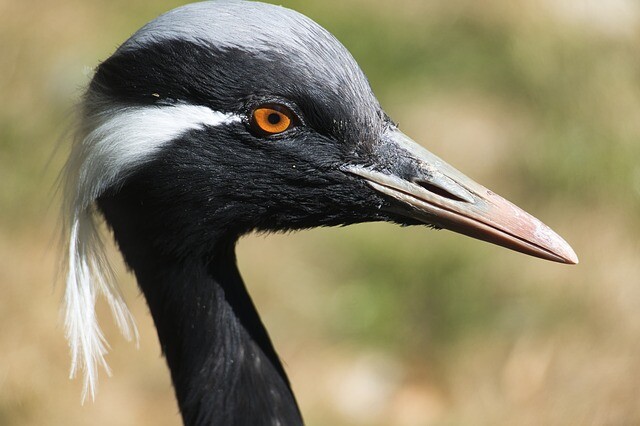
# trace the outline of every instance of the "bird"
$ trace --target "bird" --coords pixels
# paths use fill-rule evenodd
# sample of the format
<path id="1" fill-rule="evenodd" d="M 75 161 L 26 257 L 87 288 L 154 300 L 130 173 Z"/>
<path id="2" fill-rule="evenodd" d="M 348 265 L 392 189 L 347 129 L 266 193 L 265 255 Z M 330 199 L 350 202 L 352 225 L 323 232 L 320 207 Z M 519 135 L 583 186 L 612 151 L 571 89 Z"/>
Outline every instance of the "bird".
<path id="1" fill-rule="evenodd" d="M 147 303 L 170 374 L 184 425 L 302 425 L 303 419 L 282 364 L 237 268 L 235 246 L 239 237 L 254 232 L 278 232 L 376 221 L 447 229 L 551 261 L 575 265 L 579 259 L 566 241 L 536 218 L 478 184 L 405 135 L 382 108 L 355 59 L 333 35 L 305 15 L 280 6 L 239 0 L 220 0 L 188 4 L 167 12 L 142 27 L 96 67 L 78 107 L 77 123 L 63 175 L 63 229 L 66 246 L 65 328 L 72 359 L 71 376 L 84 375 L 83 398 L 95 395 L 99 367 L 105 367 L 106 342 L 95 315 L 96 298 L 105 297 L 125 337 L 137 338 L 135 323 L 111 273 L 100 228 L 104 220 Z"/>

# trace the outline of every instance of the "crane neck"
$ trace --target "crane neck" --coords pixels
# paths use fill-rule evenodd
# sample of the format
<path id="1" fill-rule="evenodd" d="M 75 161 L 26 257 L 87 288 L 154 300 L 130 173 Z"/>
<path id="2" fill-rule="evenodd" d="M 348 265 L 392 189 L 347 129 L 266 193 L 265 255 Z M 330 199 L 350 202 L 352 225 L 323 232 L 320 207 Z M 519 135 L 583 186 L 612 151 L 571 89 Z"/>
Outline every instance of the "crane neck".
<path id="1" fill-rule="evenodd" d="M 285 372 L 237 269 L 233 244 L 217 252 L 217 257 L 208 264 L 170 265 L 162 268 L 158 265 L 136 272 L 140 286 L 145 295 L 155 323 L 162 348 L 170 369 L 179 405 L 186 425 L 298 425 L 303 423 Z"/>
<path id="2" fill-rule="evenodd" d="M 224 245 L 210 262 L 176 262 L 143 254 L 146 250 L 129 246 L 126 238 L 118 238 L 119 230 L 114 225 L 114 232 L 127 262 L 133 269 L 153 317 L 162 349 L 167 361 L 184 424 L 188 426 L 233 425 L 302 425 L 303 421 L 285 372 L 239 273 L 233 243 Z"/>
<path id="3" fill-rule="evenodd" d="M 148 305 L 156 327 L 161 347 L 170 370 L 178 404 L 186 426 L 241 425 L 262 426 L 270 425 L 297 426 L 303 422 L 286 374 L 238 271 L 235 252 L 236 235 L 228 227 L 216 228 L 227 232 L 225 237 L 214 229 L 204 228 L 194 244 L 193 233 L 184 233 L 186 217 L 169 219 L 158 211 L 174 211 L 167 208 L 161 209 L 131 177 L 130 183 L 116 192 L 103 195 L 98 201 L 98 206 L 114 233 L 115 238 L 127 264 L 134 272 Z"/>

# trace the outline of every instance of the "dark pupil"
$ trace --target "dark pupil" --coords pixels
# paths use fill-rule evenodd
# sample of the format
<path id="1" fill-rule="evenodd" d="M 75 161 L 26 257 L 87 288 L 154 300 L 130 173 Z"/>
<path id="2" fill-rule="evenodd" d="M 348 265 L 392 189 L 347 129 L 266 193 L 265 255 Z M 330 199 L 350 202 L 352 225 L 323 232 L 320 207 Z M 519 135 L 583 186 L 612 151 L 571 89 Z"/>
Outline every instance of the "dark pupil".
<path id="1" fill-rule="evenodd" d="M 270 124 L 274 125 L 278 124 L 281 120 L 281 118 L 279 114 L 275 113 L 272 113 L 268 115 L 268 120 Z"/>

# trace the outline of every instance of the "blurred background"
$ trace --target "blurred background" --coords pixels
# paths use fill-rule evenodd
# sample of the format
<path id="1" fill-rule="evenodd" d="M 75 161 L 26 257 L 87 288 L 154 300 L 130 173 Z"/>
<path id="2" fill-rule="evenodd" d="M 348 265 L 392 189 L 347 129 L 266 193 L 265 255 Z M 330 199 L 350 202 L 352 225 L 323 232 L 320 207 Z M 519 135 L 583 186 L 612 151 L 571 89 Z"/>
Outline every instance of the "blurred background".
<path id="1" fill-rule="evenodd" d="M 281 0 L 282 4 L 307 14 L 337 36 L 358 60 L 386 110 L 406 133 L 478 181 L 537 216 L 567 239 L 581 258 L 580 266 L 564 266 L 528 257 L 444 231 L 371 224 L 282 235 L 244 237 L 238 246 L 241 271 L 286 366 L 308 425 L 640 425 L 640 3 L 635 0 L 325 0 L 319 1 Z M 59 200 L 55 181 L 70 144 L 64 137 L 73 108 L 96 65 L 145 22 L 178 5 L 179 1 L 0 0 L 0 337 L 0 425 L 180 425 L 180 419 L 168 375 L 144 301 L 113 247 L 109 251 L 141 333 L 140 349 L 120 337 L 103 302 L 99 306 L 101 321 L 112 349 L 108 358 L 114 377 L 102 374 L 97 400 L 80 405 L 81 381 L 68 381 L 69 359 L 59 307 L 64 286 L 57 275 L 61 252 L 57 232 Z"/>

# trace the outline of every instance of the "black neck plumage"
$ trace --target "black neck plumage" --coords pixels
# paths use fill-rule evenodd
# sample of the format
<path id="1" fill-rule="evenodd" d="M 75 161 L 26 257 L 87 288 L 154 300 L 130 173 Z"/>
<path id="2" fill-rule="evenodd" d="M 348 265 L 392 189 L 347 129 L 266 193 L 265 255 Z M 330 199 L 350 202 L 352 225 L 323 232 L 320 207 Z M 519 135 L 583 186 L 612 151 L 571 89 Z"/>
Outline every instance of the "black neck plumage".
<path id="1" fill-rule="evenodd" d="M 118 205 L 108 198 L 100 200 L 100 207 L 112 228 L 125 260 L 135 273 L 140 287 L 145 296 L 156 326 L 162 349 L 170 369 L 176 395 L 185 425 L 191 426 L 230 425 L 302 425 L 301 416 L 284 370 L 248 293 L 237 268 L 233 243 L 218 244 L 213 258 L 207 261 L 198 260 L 174 261 L 148 249 L 143 235 L 136 235 L 136 225 L 129 214 L 124 214 Z"/>
<path id="2" fill-rule="evenodd" d="M 168 267 L 135 273 L 147 299 L 172 376 L 179 405 L 186 425 L 292 425 L 301 424 L 300 414 L 282 366 L 238 272 L 233 251 L 229 250 L 222 254 L 208 265 Z"/>

